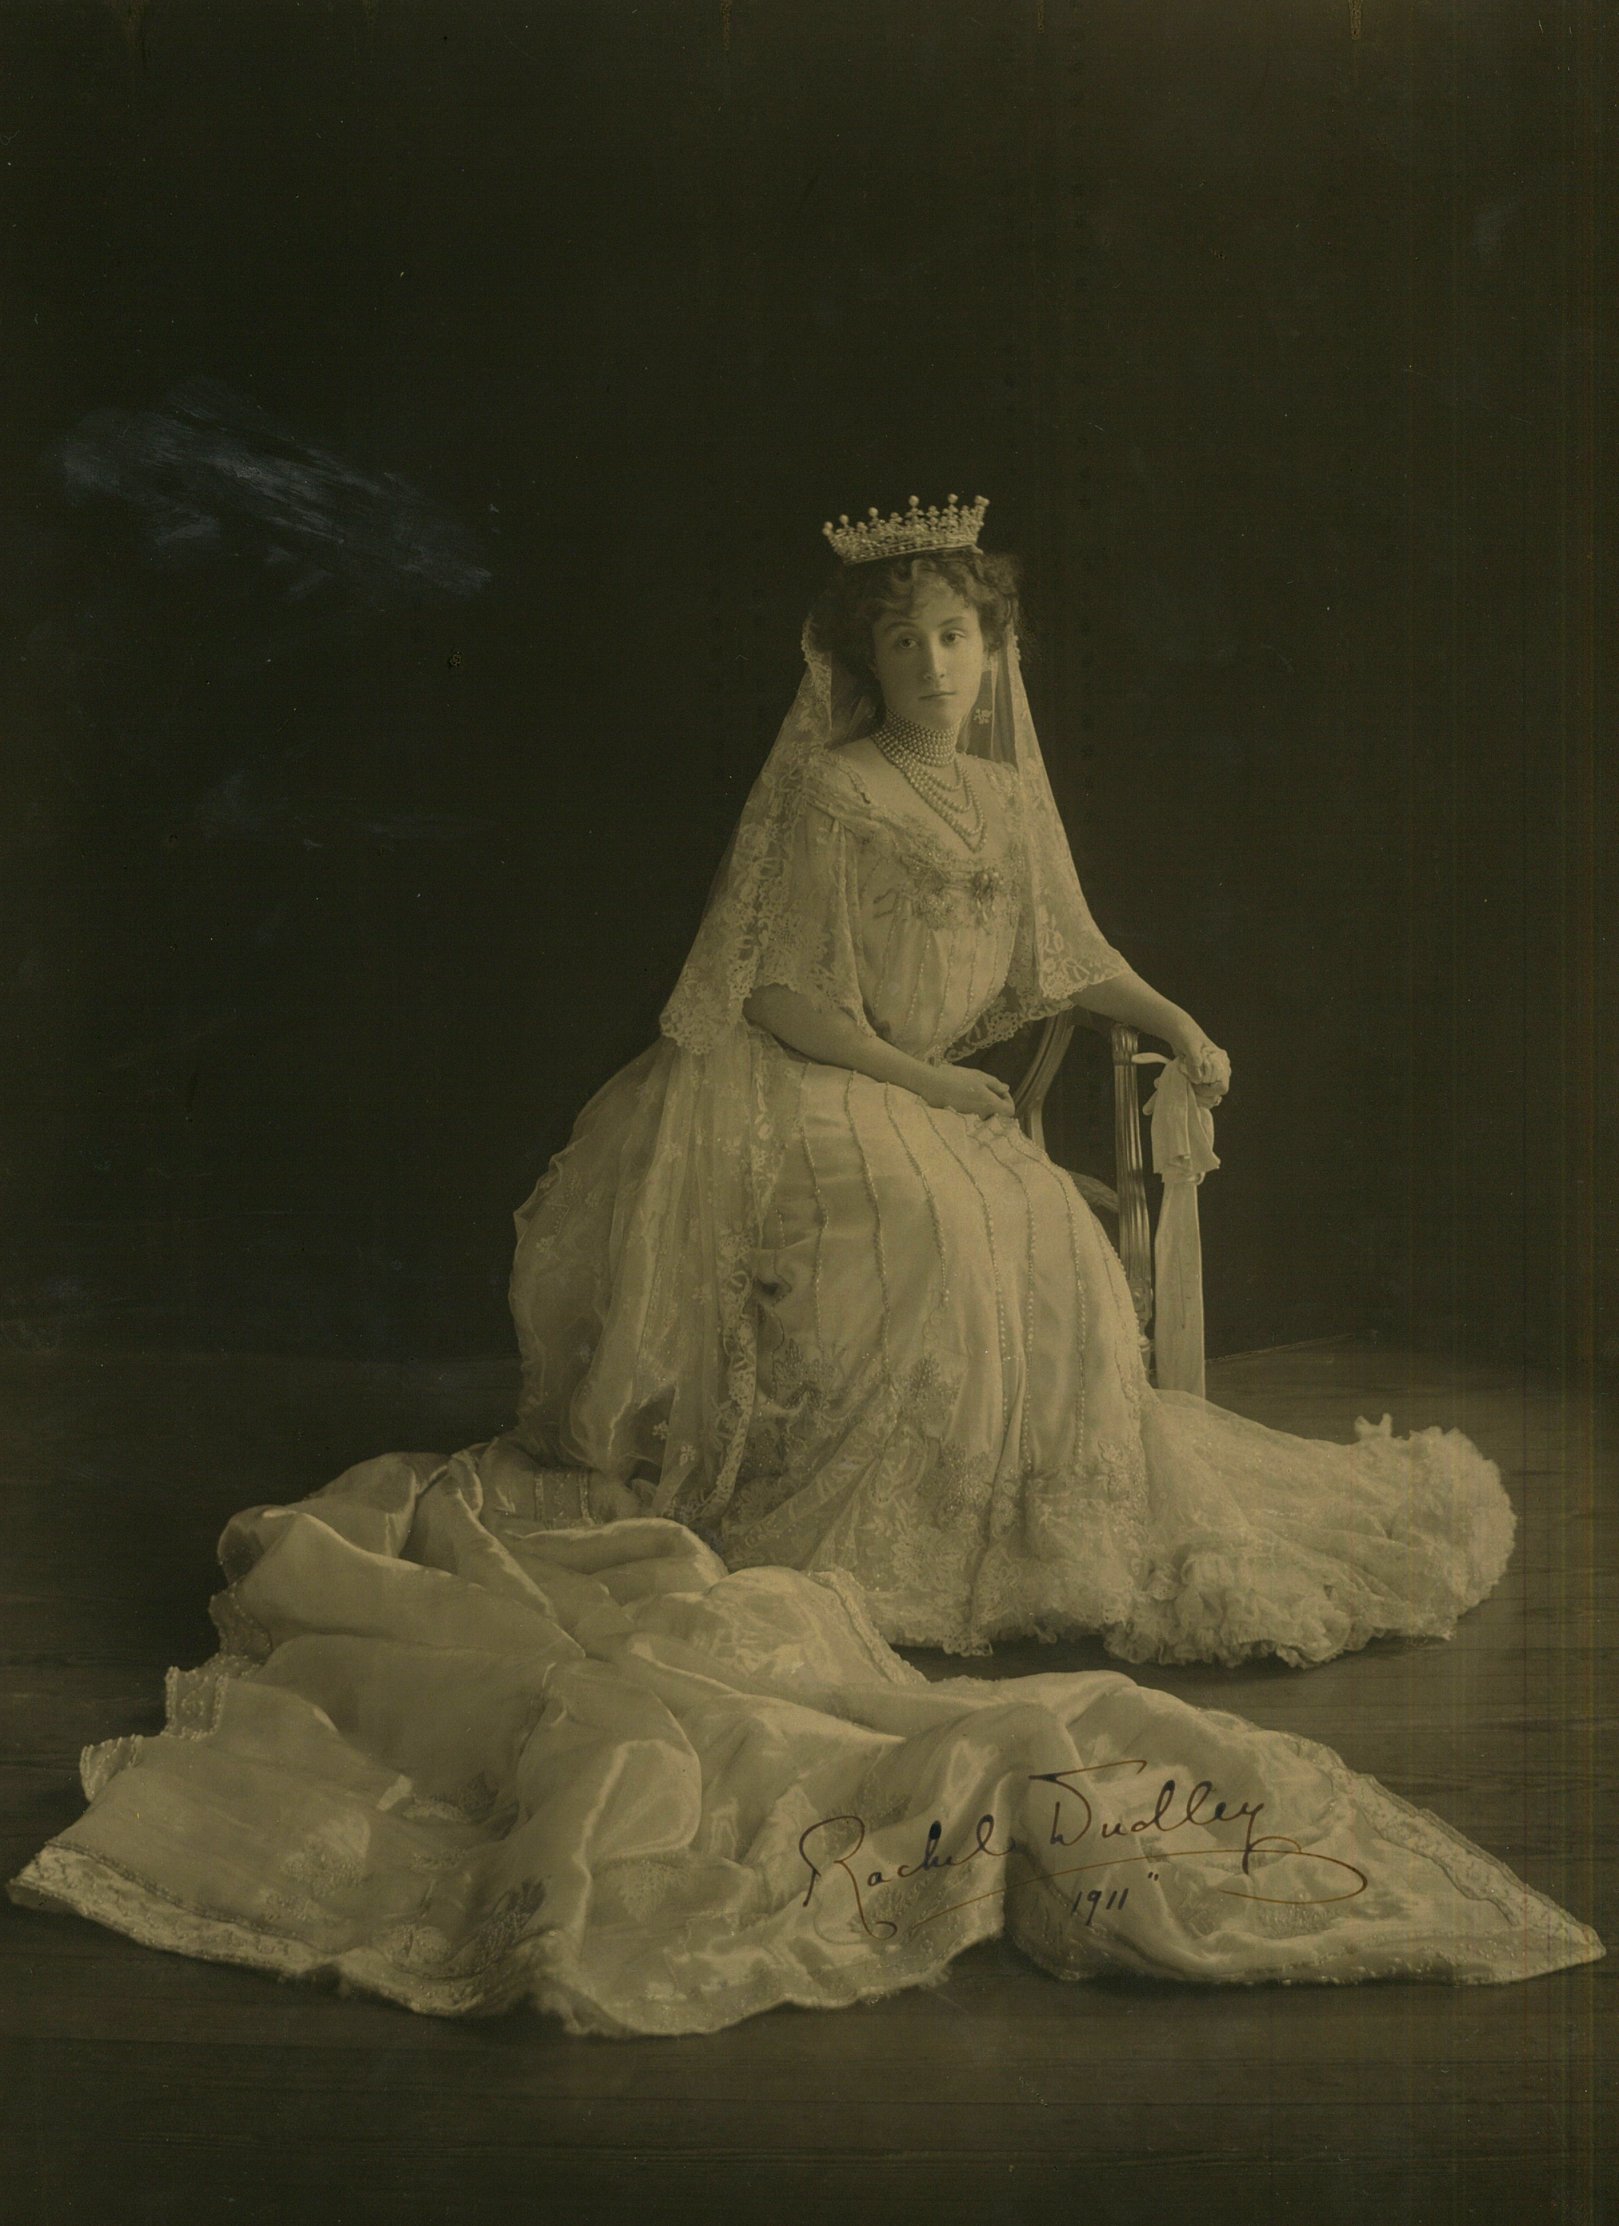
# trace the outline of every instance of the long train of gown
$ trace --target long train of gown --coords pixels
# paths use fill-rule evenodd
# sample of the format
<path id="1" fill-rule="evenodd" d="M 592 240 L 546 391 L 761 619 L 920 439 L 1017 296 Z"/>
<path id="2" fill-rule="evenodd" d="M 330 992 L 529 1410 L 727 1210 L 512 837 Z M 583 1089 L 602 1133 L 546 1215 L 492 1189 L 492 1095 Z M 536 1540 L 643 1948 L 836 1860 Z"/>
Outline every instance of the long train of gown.
<path id="1" fill-rule="evenodd" d="M 361 1988 L 423 2012 L 489 2013 L 527 2002 L 599 2034 L 706 2032 L 779 2003 L 834 2007 L 930 1980 L 969 1944 L 1000 1932 L 1058 1978 L 1124 1972 L 1192 1981 L 1340 1982 L 1386 1976 L 1481 1981 L 1527 1978 L 1600 1955 L 1596 1936 L 1439 1821 L 1350 1770 L 1327 1748 L 1140 1688 L 1122 1671 L 929 1683 L 887 1649 L 848 1581 L 767 1567 L 731 1573 L 687 1527 L 659 1519 L 582 1522 L 581 1479 L 541 1472 L 510 1435 L 452 1457 L 395 1454 L 360 1464 L 308 1501 L 238 1516 L 221 1542 L 229 1584 L 214 1605 L 222 1652 L 200 1671 L 170 1674 L 167 1730 L 90 1749 L 83 1760 L 89 1808 L 11 1883 L 21 1903 L 84 1914 L 160 1948 Z"/>
<path id="2" fill-rule="evenodd" d="M 976 1653 L 1011 1635 L 1098 1631 L 1120 1659 L 1318 1662 L 1381 1635 L 1442 1637 L 1497 1581 L 1512 1549 L 1513 1515 L 1496 1468 L 1460 1432 L 1361 1424 L 1355 1444 L 1309 1442 L 1146 1383 L 1137 1323 L 1116 1251 L 1072 1180 L 1015 1126 L 936 1109 L 913 1091 L 801 1057 L 744 1024 L 705 1056 L 665 1038 L 604 1087 L 520 1213 L 511 1296 L 526 1371 L 519 1428 L 537 1460 L 619 1478 L 653 1511 L 697 1519 L 730 1563 L 853 1572 L 890 1641 Z M 797 827 L 779 921 L 754 960 L 756 973 L 851 1013 L 913 1057 L 938 1063 L 1003 1022 L 1031 928 L 1010 787 L 994 768 L 966 760 L 987 822 L 984 851 L 970 857 L 876 805 L 846 761 L 828 751 Z M 729 1497 L 705 1520 L 698 1485 L 723 1472 Z"/>

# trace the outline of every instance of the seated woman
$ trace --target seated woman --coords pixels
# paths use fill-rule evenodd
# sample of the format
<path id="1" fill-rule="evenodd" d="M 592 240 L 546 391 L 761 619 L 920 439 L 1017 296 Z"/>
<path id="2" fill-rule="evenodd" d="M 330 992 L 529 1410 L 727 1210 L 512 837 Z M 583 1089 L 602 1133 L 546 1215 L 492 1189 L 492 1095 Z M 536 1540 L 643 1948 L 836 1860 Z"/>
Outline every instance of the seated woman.
<path id="1" fill-rule="evenodd" d="M 1073 1003 L 1157 1034 L 1212 1100 L 1230 1079 L 1225 1053 L 1101 937 L 1086 906 L 1045 774 L 1016 655 L 1014 562 L 976 547 L 983 509 L 949 507 L 834 531 L 841 565 L 805 629 L 805 679 L 746 808 L 656 1046 L 604 1088 L 522 1211 L 510 1294 L 526 1368 L 519 1437 L 540 1464 L 586 1469 L 629 1488 L 624 1504 L 696 1523 L 734 1566 L 763 1563 L 853 1573 L 890 1641 L 970 1652 L 1012 1635 L 1097 1631 L 1123 1659 L 1317 1662 L 1385 1633 L 1441 1635 L 1500 1578 L 1513 1519 L 1495 1468 L 1455 1431 L 1399 1439 L 1364 1424 L 1353 1446 L 1302 1441 L 1146 1383 L 1132 1303 L 1113 1246 L 1071 1181 L 1017 1128 L 1007 1087 L 967 1061 L 981 1048 Z"/>
<path id="2" fill-rule="evenodd" d="M 961 1060 L 994 1037 L 1077 999 L 1157 1029 L 1214 1092 L 1225 1058 L 1100 939 L 1084 907 L 1036 748 L 1010 630 L 1010 567 L 974 551 L 979 512 L 951 509 L 892 529 L 927 545 L 855 565 L 812 625 L 804 685 L 748 806 L 658 1044 L 603 1090 L 524 1212 L 512 1293 L 527 1366 L 521 1429 L 454 1455 L 383 1454 L 296 1506 L 249 1509 L 226 1529 L 215 1660 L 170 1678 L 165 1732 L 86 1750 L 87 1811 L 11 1883 L 19 1902 L 91 1916 L 154 1946 L 357 1986 L 432 2014 L 488 2013 L 527 2001 L 600 2034 L 706 2032 L 784 2001 L 832 2007 L 930 1980 L 969 1943 L 1003 1931 L 1049 1972 L 1210 1980 L 1523 1979 L 1600 1955 L 1596 1935 L 1479 1850 L 1316 1745 L 1100 1672 L 928 1683 L 881 1635 L 972 1649 L 1010 1632 L 1100 1629 L 1123 1655 L 1322 1658 L 1382 1631 L 1442 1631 L 1497 1578 L 1511 1521 L 1494 1469 L 1454 1434 L 1313 1446 L 1148 1387 L 1118 1262 L 1072 1185 L 1015 1128 L 1004 1089 Z"/>

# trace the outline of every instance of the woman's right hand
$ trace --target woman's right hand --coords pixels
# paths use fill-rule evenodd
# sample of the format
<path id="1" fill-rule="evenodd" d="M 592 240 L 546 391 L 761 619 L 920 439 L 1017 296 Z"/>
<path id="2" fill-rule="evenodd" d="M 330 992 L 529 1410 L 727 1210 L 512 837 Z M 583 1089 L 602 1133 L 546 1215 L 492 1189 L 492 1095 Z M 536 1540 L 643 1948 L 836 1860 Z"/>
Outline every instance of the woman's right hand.
<path id="1" fill-rule="evenodd" d="M 1015 1119 L 1015 1100 L 1010 1087 L 986 1071 L 964 1066 L 945 1065 L 934 1069 L 921 1093 L 929 1104 L 939 1109 L 955 1111 L 969 1117 L 992 1119 Z"/>

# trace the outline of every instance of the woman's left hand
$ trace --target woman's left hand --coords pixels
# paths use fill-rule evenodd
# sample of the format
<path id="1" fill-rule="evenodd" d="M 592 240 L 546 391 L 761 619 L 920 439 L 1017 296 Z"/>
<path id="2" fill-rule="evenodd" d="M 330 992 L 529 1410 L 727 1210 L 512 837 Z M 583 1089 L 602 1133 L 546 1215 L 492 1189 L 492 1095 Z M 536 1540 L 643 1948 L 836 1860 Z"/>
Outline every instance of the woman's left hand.
<path id="1" fill-rule="evenodd" d="M 1175 1046 L 1179 1059 L 1201 1102 L 1210 1107 L 1220 1102 L 1229 1090 L 1231 1078 L 1231 1063 L 1227 1053 L 1194 1026 Z"/>

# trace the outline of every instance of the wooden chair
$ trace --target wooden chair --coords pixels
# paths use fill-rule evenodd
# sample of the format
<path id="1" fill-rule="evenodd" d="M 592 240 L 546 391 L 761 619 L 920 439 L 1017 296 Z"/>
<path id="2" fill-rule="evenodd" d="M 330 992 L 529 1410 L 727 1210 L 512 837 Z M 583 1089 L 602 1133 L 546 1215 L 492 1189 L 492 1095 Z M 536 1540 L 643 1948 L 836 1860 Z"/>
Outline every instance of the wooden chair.
<path id="1" fill-rule="evenodd" d="M 1146 1349 L 1150 1358 L 1150 1328 L 1154 1312 L 1153 1247 L 1143 1148 L 1139 1069 L 1134 1063 L 1140 1040 L 1134 1028 L 1076 1009 L 1054 1015 L 1042 1025 L 1023 1076 L 1013 1089 L 1018 1120 L 1033 1142 L 1045 1149 L 1043 1112 L 1047 1095 L 1062 1065 L 1080 1021 L 1110 1039 L 1113 1074 L 1115 1185 L 1070 1169 L 1071 1179 L 1092 1206 L 1111 1217 L 1116 1224 L 1118 1249 Z"/>

